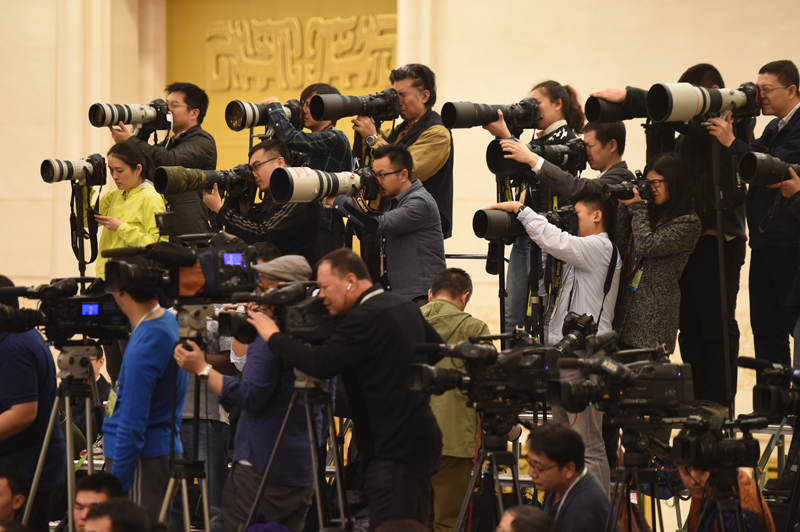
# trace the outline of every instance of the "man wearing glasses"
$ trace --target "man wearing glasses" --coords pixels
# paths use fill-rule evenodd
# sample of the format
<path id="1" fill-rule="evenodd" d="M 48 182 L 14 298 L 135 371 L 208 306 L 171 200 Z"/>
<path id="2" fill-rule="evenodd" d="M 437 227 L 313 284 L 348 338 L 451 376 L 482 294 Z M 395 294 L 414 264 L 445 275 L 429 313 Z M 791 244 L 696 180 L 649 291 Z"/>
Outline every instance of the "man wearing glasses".
<path id="1" fill-rule="evenodd" d="M 249 163 L 252 169 L 255 185 L 265 194 L 262 201 L 254 205 L 243 216 L 232 202 L 239 200 L 226 198 L 224 205 L 220 198 L 217 186 L 211 191 L 206 191 L 203 200 L 210 210 L 216 213 L 216 221 L 226 232 L 239 237 L 250 245 L 262 241 L 270 242 L 278 248 L 282 255 L 303 255 L 310 265 L 317 261 L 316 243 L 321 209 L 319 202 L 277 204 L 269 192 L 271 175 L 276 168 L 287 166 L 290 156 L 287 146 L 279 140 L 272 138 L 255 145 L 249 152 Z"/>
<path id="2" fill-rule="evenodd" d="M 436 275 L 446 267 L 441 222 L 436 202 L 419 180 L 412 180 L 412 169 L 414 162 L 410 152 L 403 145 L 383 145 L 374 152 L 373 168 L 382 196 L 389 198 L 389 210 L 383 213 L 372 212 L 368 207 L 363 210 L 352 198 L 341 196 L 325 199 L 323 204 L 333 205 L 338 212 L 366 231 L 379 237 L 381 250 L 381 282 L 384 287 L 422 306 L 428 302 L 428 291 Z"/>
<path id="3" fill-rule="evenodd" d="M 335 87 L 324 83 L 315 83 L 305 88 L 301 93 L 302 115 L 302 124 L 310 133 L 295 129 L 284 113 L 283 107 L 277 97 L 269 97 L 260 103 L 267 106 L 271 122 L 275 127 L 275 138 L 282 140 L 293 153 L 289 166 L 307 166 L 313 169 L 329 172 L 352 171 L 352 154 L 349 141 L 342 131 L 336 129 L 334 121 L 315 121 L 309 111 L 310 100 L 317 94 L 341 94 Z M 318 256 L 321 257 L 338 248 L 344 247 L 344 224 L 341 217 L 333 215 L 332 210 L 322 209 L 320 217 L 320 225 L 317 243 Z"/>
<path id="4" fill-rule="evenodd" d="M 750 184 L 746 205 L 750 238 L 751 256 L 749 285 L 750 289 L 751 322 L 756 357 L 787 366 L 791 364 L 789 337 L 797 320 L 797 314 L 785 308 L 784 304 L 790 282 L 797 270 L 797 241 L 790 214 L 785 206 L 789 199 L 781 198 L 781 190 Z M 760 103 L 763 114 L 777 117 L 766 126 L 759 140 L 750 143 L 734 138 L 731 120 L 712 119 L 708 130 L 728 149 L 726 155 L 728 159 L 735 155 L 740 157 L 751 150 L 761 151 L 765 148 L 770 155 L 788 163 L 800 163 L 800 96 L 798 90 L 800 75 L 795 64 L 787 59 L 768 63 L 761 68 L 756 83 L 760 92 Z"/>
<path id="5" fill-rule="evenodd" d="M 552 532 L 603 532 L 609 514 L 610 503 L 606 490 L 594 474 L 585 467 L 584 462 L 585 449 L 582 438 L 577 432 L 557 423 L 548 423 L 531 431 L 528 442 L 527 460 L 530 466 L 530 476 L 537 489 L 545 492 L 544 511 L 554 522 Z"/>
<path id="6" fill-rule="evenodd" d="M 206 93 L 196 85 L 189 83 L 172 83 L 164 89 L 168 94 L 167 103 L 172 116 L 172 129 L 173 135 L 154 145 L 148 143 L 152 131 L 145 126 L 140 129 L 136 136 L 132 136 L 129 128 L 120 122 L 117 128 L 109 127 L 115 143 L 126 141 L 136 143 L 144 153 L 150 156 L 156 166 L 181 166 L 194 169 L 215 170 L 217 158 L 216 145 L 212 136 L 201 127 L 208 108 L 209 99 Z M 177 235 L 209 232 L 208 216 L 202 202 L 202 195 L 199 191 L 165 195 L 170 210 L 177 213 Z"/>

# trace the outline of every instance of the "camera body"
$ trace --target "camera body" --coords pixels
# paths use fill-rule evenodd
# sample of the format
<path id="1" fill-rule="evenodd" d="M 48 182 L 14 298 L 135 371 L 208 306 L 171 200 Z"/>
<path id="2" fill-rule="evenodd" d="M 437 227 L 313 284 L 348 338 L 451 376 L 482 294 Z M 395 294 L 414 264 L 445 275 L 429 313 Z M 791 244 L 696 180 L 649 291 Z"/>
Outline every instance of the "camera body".
<path id="1" fill-rule="evenodd" d="M 764 418 L 741 419 L 734 421 L 726 421 L 720 416 L 715 416 L 708 421 L 693 415 L 684 425 L 680 433 L 673 440 L 672 458 L 677 465 L 696 467 L 706 471 L 719 468 L 757 467 L 760 457 L 760 444 L 752 435 L 751 430 L 766 427 L 769 422 Z M 728 438 L 724 435 L 723 430 L 739 429 L 744 434 L 741 439 Z"/>
<path id="2" fill-rule="evenodd" d="M 240 131 L 253 127 L 266 126 L 266 132 L 261 138 L 272 138 L 275 134 L 275 128 L 270 119 L 267 105 L 251 103 L 238 100 L 233 100 L 227 105 L 225 111 L 225 122 L 232 131 Z M 284 114 L 294 128 L 298 130 L 303 129 L 303 121 L 302 117 L 303 107 L 297 99 L 290 99 L 282 106 Z"/>
<path id="3" fill-rule="evenodd" d="M 587 153 L 584 141 L 578 138 L 568 140 L 567 144 L 551 145 L 545 145 L 533 143 L 526 144 L 528 149 L 542 158 L 568 172 L 579 172 L 585 170 L 587 163 Z M 499 139 L 495 139 L 487 145 L 486 158 L 487 166 L 494 175 L 513 175 L 530 171 L 530 166 L 505 157 L 506 153 L 503 150 Z"/>
<path id="4" fill-rule="evenodd" d="M 603 186 L 601 193 L 604 199 L 628 200 L 635 198 L 634 190 L 638 191 L 640 199 L 647 201 L 651 201 L 654 199 L 652 187 L 650 181 L 641 177 L 641 172 L 637 171 L 637 178 L 628 183 L 616 184 L 608 184 Z"/>
<path id="5" fill-rule="evenodd" d="M 72 161 L 53 159 L 45 159 L 40 166 L 40 173 L 43 180 L 47 183 L 52 183 L 64 181 L 69 181 L 82 186 L 101 186 L 105 185 L 107 178 L 107 168 L 105 158 L 99 154 L 92 154 L 84 160 L 72 160 Z"/>

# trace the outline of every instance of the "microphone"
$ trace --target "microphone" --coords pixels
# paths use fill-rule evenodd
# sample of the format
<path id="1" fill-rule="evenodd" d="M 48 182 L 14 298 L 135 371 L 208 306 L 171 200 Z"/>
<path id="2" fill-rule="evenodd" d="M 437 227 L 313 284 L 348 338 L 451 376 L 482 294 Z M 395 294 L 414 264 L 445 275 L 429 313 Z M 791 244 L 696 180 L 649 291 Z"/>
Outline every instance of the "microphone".
<path id="1" fill-rule="evenodd" d="M 737 364 L 739 367 L 758 371 L 768 369 L 782 369 L 782 366 L 765 360 L 752 358 L 748 357 L 737 357 Z"/>
<path id="2" fill-rule="evenodd" d="M 585 349 L 591 354 L 593 354 L 607 346 L 618 339 L 618 333 L 612 330 L 601 334 L 590 336 L 585 339 Z"/>
<path id="3" fill-rule="evenodd" d="M 576 358 L 562 358 L 557 361 L 558 369 L 579 369 L 583 368 L 585 363 L 581 360 Z"/>

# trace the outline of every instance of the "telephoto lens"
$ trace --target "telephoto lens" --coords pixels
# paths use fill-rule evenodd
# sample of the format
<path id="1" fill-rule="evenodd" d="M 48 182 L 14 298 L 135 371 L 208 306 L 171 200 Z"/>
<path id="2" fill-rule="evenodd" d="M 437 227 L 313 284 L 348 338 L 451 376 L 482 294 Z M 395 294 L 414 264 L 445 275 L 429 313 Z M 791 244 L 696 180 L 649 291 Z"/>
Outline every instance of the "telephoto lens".
<path id="1" fill-rule="evenodd" d="M 249 165 L 237 165 L 234 169 L 218 171 L 210 170 L 187 169 L 179 166 L 173 167 L 162 166 L 157 168 L 153 176 L 154 189 L 161 194 L 179 194 L 192 191 L 209 190 L 216 184 L 220 190 L 232 191 L 237 188 L 245 189 L 253 181 L 252 172 Z"/>
<path id="2" fill-rule="evenodd" d="M 274 170 L 270 179 L 270 191 L 275 201 L 280 204 L 287 203 L 309 202 L 315 200 L 338 195 L 355 196 L 363 186 L 365 191 L 364 198 L 371 201 L 377 198 L 378 192 L 378 186 L 371 168 L 365 167 L 356 172 L 327 172 L 306 167 L 279 167 Z"/>
<path id="3" fill-rule="evenodd" d="M 647 114 L 638 115 L 628 112 L 622 104 L 613 102 L 592 96 L 590 96 L 586 101 L 584 108 L 586 118 L 589 123 L 607 123 L 639 118 L 647 118 Z"/>
<path id="4" fill-rule="evenodd" d="M 91 124 L 95 127 L 104 127 L 116 125 L 120 122 L 124 124 L 143 124 L 156 120 L 159 111 L 152 105 L 132 104 L 116 104 L 94 103 L 89 110 L 89 119 Z"/>
<path id="5" fill-rule="evenodd" d="M 337 94 L 317 94 L 311 98 L 309 110 L 313 119 L 317 121 L 336 121 L 341 118 L 349 116 L 367 116 L 380 121 L 393 120 L 400 116 L 400 108 L 399 99 L 395 90 L 390 87 L 374 95 L 358 96 L 345 96 Z"/>
<path id="6" fill-rule="evenodd" d="M 654 84 L 648 91 L 647 100 L 647 109 L 649 117 L 655 122 L 686 122 L 697 116 L 712 112 L 718 112 L 740 110 L 745 114 L 755 114 L 758 108 L 758 89 L 751 83 L 745 83 L 737 89 L 710 89 L 694 86 L 689 83 Z"/>
<path id="7" fill-rule="evenodd" d="M 99 154 L 92 154 L 84 160 L 73 160 L 69 161 L 54 159 L 45 159 L 40 166 L 40 174 L 44 182 L 49 183 L 54 183 L 64 181 L 70 181 L 75 182 L 83 186 L 101 186 L 105 184 L 106 180 L 106 160 Z"/>
<path id="8" fill-rule="evenodd" d="M 790 178 L 788 171 L 791 167 L 800 176 L 800 165 L 786 163 L 777 158 L 764 153 L 748 152 L 742 156 L 739 162 L 738 172 L 740 180 L 746 183 L 755 185 L 766 186 L 778 183 Z"/>
<path id="9" fill-rule="evenodd" d="M 441 114 L 443 125 L 449 129 L 469 128 L 487 125 L 499 119 L 498 110 L 502 111 L 504 119 L 510 130 L 520 129 L 535 128 L 541 119 L 538 104 L 534 98 L 526 98 L 517 103 L 509 105 L 478 104 L 470 102 L 448 102 L 443 105 Z"/>
<path id="10" fill-rule="evenodd" d="M 479 210 L 474 214 L 472 223 L 474 234 L 479 238 L 483 238 L 489 240 L 524 235 L 526 232 L 524 226 L 517 219 L 516 215 L 505 211 L 491 209 L 493 210 Z"/>
<path id="11" fill-rule="evenodd" d="M 239 100 L 230 101 L 226 107 L 225 114 L 225 121 L 229 128 L 234 131 L 241 131 L 252 127 L 263 126 L 268 126 L 268 130 L 266 136 L 270 137 L 274 136 L 274 127 L 270 123 L 267 105 L 246 102 Z M 298 100 L 293 99 L 286 102 L 283 106 L 283 110 L 286 117 L 295 129 L 302 129 L 301 118 L 302 108 Z"/>

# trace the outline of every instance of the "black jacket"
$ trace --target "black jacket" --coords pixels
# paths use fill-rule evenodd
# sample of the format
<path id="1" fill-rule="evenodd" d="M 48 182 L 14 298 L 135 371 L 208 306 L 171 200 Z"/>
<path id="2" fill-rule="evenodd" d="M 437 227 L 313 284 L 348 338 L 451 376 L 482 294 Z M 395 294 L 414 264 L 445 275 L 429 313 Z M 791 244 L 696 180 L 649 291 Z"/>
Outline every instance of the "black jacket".
<path id="1" fill-rule="evenodd" d="M 442 435 L 428 403 L 428 396 L 422 392 L 410 390 L 408 381 L 409 365 L 413 363 L 435 364 L 442 356 L 430 358 L 414 353 L 415 343 L 443 343 L 442 339 L 424 318 L 415 304 L 398 295 L 386 292 L 364 299 L 381 287 L 376 284 L 362 295 L 331 337 L 318 348 L 304 345 L 282 333 L 273 334 L 268 346 L 287 363 L 315 377 L 326 379 L 341 373 L 355 426 L 355 433 L 361 454 L 368 460 L 372 458 L 412 464 L 441 455 Z"/>
<path id="2" fill-rule="evenodd" d="M 559 195 L 563 195 L 573 202 L 579 197 L 591 194 L 600 194 L 604 185 L 609 184 L 617 184 L 634 179 L 634 175 L 628 168 L 626 163 L 622 160 L 614 165 L 598 178 L 592 179 L 577 177 L 563 170 L 549 162 L 545 161 L 541 169 L 536 175 L 539 181 Z"/>
<path id="3" fill-rule="evenodd" d="M 128 142 L 135 142 L 143 152 L 149 155 L 157 167 L 162 166 L 180 166 L 191 169 L 216 170 L 217 154 L 215 142 L 212 136 L 197 124 L 176 137 L 171 137 L 155 145 L 151 145 L 147 142 L 150 132 L 140 132 L 141 137 L 135 136 L 131 137 Z M 208 212 L 202 200 L 202 191 L 179 194 L 164 194 L 170 210 L 177 213 L 178 224 L 177 235 L 209 232 Z"/>

